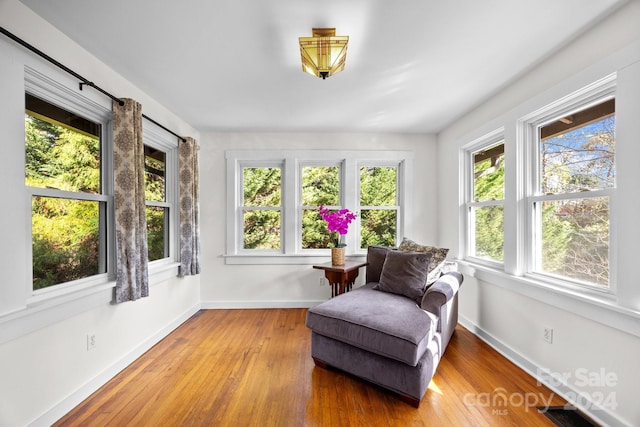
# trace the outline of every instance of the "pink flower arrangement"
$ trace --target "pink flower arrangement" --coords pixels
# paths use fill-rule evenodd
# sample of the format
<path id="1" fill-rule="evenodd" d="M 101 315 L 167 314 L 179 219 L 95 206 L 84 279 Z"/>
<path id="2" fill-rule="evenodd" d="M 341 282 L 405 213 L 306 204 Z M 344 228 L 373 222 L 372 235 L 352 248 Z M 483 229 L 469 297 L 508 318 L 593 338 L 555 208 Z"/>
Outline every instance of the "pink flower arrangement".
<path id="1" fill-rule="evenodd" d="M 319 206 L 319 214 L 322 219 L 327 222 L 327 227 L 330 232 L 338 232 L 338 238 L 334 238 L 334 243 L 335 247 L 343 247 L 347 245 L 343 241 L 343 236 L 347 234 L 349 224 L 357 217 L 347 209 L 342 209 L 334 212 L 330 212 L 329 209 L 323 206 Z"/>

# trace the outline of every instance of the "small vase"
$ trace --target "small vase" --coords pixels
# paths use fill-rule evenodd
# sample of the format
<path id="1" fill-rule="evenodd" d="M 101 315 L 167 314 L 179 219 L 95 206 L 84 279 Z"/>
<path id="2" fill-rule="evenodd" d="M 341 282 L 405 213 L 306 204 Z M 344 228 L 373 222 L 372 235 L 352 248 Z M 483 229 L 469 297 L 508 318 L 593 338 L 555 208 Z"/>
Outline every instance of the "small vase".
<path id="1" fill-rule="evenodd" d="M 343 247 L 333 247 L 335 248 L 331 248 L 331 257 L 332 265 L 338 266 L 342 266 L 345 265 L 345 248 Z"/>

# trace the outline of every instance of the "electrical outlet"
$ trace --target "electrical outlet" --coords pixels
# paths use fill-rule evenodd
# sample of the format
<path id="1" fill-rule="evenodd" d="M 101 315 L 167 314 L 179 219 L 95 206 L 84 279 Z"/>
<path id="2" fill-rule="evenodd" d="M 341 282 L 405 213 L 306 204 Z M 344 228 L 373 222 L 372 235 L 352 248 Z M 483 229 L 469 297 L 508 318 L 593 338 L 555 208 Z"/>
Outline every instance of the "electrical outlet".
<path id="1" fill-rule="evenodd" d="M 319 284 L 320 286 L 324 286 L 325 284 L 325 278 L 321 277 L 319 279 Z"/>
<path id="2" fill-rule="evenodd" d="M 553 328 L 544 327 L 544 334 L 543 336 L 544 340 L 550 344 L 554 343 L 553 342 Z"/>
<path id="3" fill-rule="evenodd" d="M 88 334 L 87 335 L 87 351 L 89 351 L 96 348 L 96 337 L 95 333 L 90 333 Z"/>

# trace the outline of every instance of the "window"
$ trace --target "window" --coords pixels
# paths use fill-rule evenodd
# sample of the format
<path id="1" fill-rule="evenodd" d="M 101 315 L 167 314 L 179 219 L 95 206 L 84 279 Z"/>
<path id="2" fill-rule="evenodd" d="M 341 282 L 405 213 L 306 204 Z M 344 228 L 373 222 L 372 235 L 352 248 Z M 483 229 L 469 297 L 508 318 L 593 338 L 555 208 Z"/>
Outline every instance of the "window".
<path id="1" fill-rule="evenodd" d="M 505 159 L 504 148 L 504 141 L 499 136 L 499 142 L 495 142 L 495 138 L 489 138 L 467 152 L 469 185 L 466 198 L 468 247 L 467 254 L 485 261 L 502 263 L 504 259 L 504 201 L 505 197 L 504 178 Z"/>
<path id="2" fill-rule="evenodd" d="M 398 192 L 397 173 L 397 166 L 361 166 L 359 170 L 359 194 L 360 230 L 360 248 L 364 249 L 372 245 L 396 246 L 398 239 L 397 231 L 398 227 L 398 217 L 399 206 L 397 196 Z"/>
<path id="3" fill-rule="evenodd" d="M 178 230 L 177 223 L 178 210 L 174 208 L 179 193 L 177 180 L 178 168 L 178 148 L 177 139 L 152 123 L 145 120 L 143 122 L 145 189 L 147 230 L 148 258 L 149 262 L 164 260 L 174 261 L 176 251 L 176 243 Z"/>
<path id="4" fill-rule="evenodd" d="M 169 257 L 169 207 L 166 196 L 166 183 L 165 179 L 166 175 L 166 152 L 144 145 L 145 165 L 145 187 L 148 254 L 149 261 L 153 261 Z"/>
<path id="5" fill-rule="evenodd" d="M 282 245 L 282 169 L 278 165 L 268 167 L 242 167 L 242 211 L 243 237 L 242 248 L 256 250 L 279 250 Z"/>
<path id="6" fill-rule="evenodd" d="M 318 249 L 327 248 L 331 242 L 331 236 L 327 228 L 326 223 L 318 214 L 318 206 L 324 206 L 331 210 L 341 209 L 341 197 L 340 166 L 316 166 L 308 165 L 301 168 L 301 201 L 302 249 Z"/>
<path id="7" fill-rule="evenodd" d="M 107 272 L 107 248 L 106 221 L 109 198 L 104 194 L 103 151 L 103 124 L 62 108 L 30 94 L 25 94 L 25 183 L 31 194 L 32 278 L 33 291 L 96 275 Z"/>
<path id="8" fill-rule="evenodd" d="M 397 245 L 403 230 L 404 211 L 407 205 L 406 178 L 411 172 L 412 153 L 397 151 L 317 151 L 231 151 L 227 152 L 228 221 L 226 263 L 268 262 L 264 256 L 326 256 L 331 240 L 326 224 L 318 215 L 318 207 L 322 205 L 332 210 L 347 208 L 359 214 L 357 221 L 351 224 L 346 240 L 348 254 L 364 254 L 367 246 L 372 244 Z M 246 260 L 234 259 L 234 255 L 244 256 Z M 289 257 L 287 263 L 298 262 Z M 260 258 L 249 259 L 250 254 Z"/>
<path id="9" fill-rule="evenodd" d="M 610 89 L 585 105 L 570 105 L 555 111 L 552 119 L 532 123 L 530 129 L 536 135 L 532 137 L 531 158 L 534 167 L 530 179 L 530 192 L 526 202 L 530 220 L 530 272 L 574 283 L 604 288 L 609 288 L 610 254 L 610 220 L 611 202 L 615 189 L 615 100 Z"/>

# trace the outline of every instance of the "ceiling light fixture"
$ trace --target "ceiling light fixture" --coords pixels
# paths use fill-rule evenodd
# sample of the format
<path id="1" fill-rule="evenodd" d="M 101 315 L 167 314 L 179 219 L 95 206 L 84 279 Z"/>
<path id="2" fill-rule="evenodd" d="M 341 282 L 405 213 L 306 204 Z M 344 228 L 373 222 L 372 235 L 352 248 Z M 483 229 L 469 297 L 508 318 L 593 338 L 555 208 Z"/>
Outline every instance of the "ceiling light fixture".
<path id="1" fill-rule="evenodd" d="M 312 37 L 299 37 L 300 48 L 303 71 L 318 77 L 325 79 L 343 70 L 345 65 L 348 40 L 349 36 L 335 36 L 335 28 L 312 28 Z"/>

